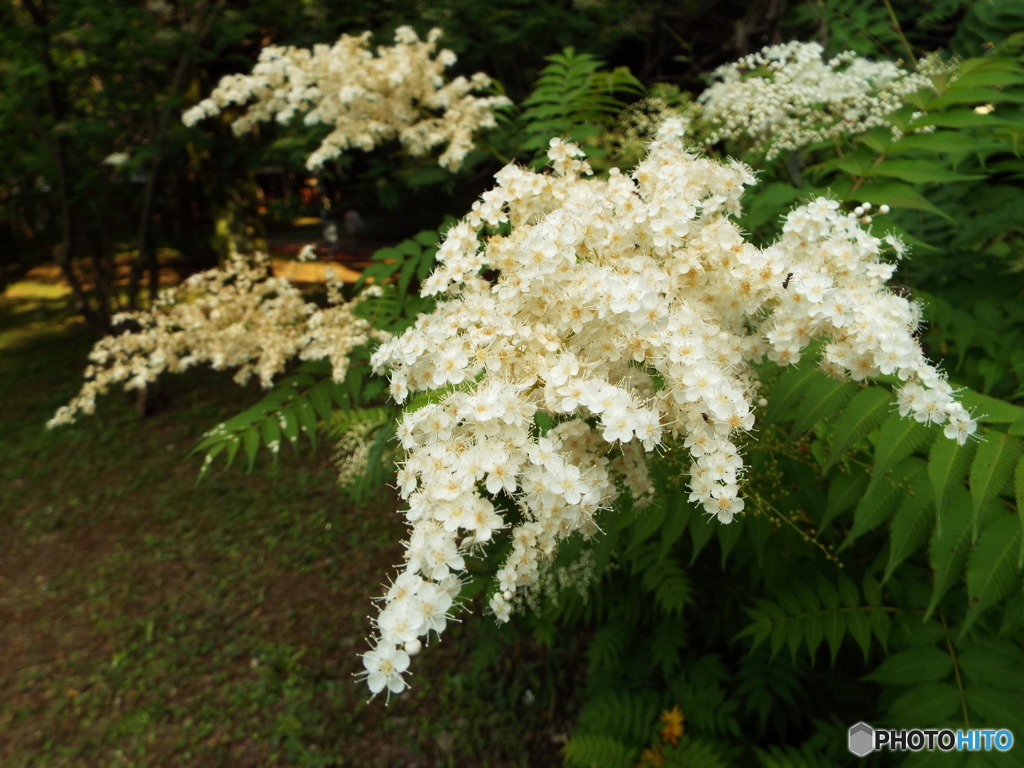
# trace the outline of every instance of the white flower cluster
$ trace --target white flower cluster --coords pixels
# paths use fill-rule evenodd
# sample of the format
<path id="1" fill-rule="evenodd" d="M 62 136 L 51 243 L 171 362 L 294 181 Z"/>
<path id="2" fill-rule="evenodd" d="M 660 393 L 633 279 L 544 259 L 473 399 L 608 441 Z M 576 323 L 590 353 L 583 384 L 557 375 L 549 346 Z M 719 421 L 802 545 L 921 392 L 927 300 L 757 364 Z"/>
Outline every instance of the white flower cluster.
<path id="1" fill-rule="evenodd" d="M 258 254 L 251 262 L 236 256 L 228 266 L 192 275 L 179 286 L 162 291 L 154 306 L 146 311 L 116 315 L 114 324 L 134 323 L 138 329 L 100 339 L 90 353 L 83 389 L 68 405 L 61 407 L 48 423 L 49 428 L 73 422 L 78 413 L 93 414 L 97 395 L 105 394 L 112 386 L 123 385 L 125 390 L 144 389 L 165 372 L 182 372 L 196 365 L 208 364 L 217 370 L 239 367 L 234 379 L 242 385 L 254 374 L 266 388 L 294 357 L 306 360 L 328 358 L 332 363 L 334 380 L 344 380 L 351 351 L 371 338 L 382 339 L 388 335 L 372 330 L 367 321 L 352 314 L 356 305 L 374 292 L 372 288 L 346 304 L 335 285 L 329 291 L 330 306 L 322 309 L 304 300 L 300 292 L 284 278 L 269 277 L 267 257 Z"/>
<path id="2" fill-rule="evenodd" d="M 783 364 L 795 363 L 812 338 L 828 337 L 822 358 L 829 371 L 857 379 L 892 372 L 907 382 L 900 395 L 901 408 L 924 421 L 950 421 L 956 438 L 963 440 L 975 427 L 937 371 L 926 362 L 915 339 L 918 309 L 884 287 L 894 267 L 880 259 L 881 243 L 833 201 L 821 198 L 790 213 L 781 240 L 762 250 L 747 242 L 730 216 L 738 213 L 744 186 L 755 182 L 751 170 L 739 163 L 722 164 L 688 152 L 681 143 L 682 120 L 664 123 L 647 156 L 630 176 L 613 169 L 607 181 L 584 179 L 590 171 L 577 148 L 552 139 L 550 152 L 554 173 L 535 173 L 511 164 L 497 174 L 497 187 L 485 193 L 462 222 L 449 230 L 438 254 L 439 266 L 424 284 L 423 294 L 439 296 L 436 310 L 379 348 L 371 360 L 379 373 L 390 367 L 392 396 L 401 403 L 417 390 L 439 390 L 439 400 L 404 414 L 397 435 L 408 454 L 397 480 L 411 529 L 404 567 L 383 599 L 373 650 L 363 655 L 371 692 L 404 690 L 403 672 L 428 633 L 443 631 L 467 555 L 511 526 L 512 551 L 501 568 L 490 608 L 501 622 L 564 538 L 577 532 L 587 537 L 598 530 L 594 515 L 611 504 L 622 487 L 641 500 L 654 494 L 644 458 L 670 435 L 690 452 L 690 499 L 727 524 L 744 506 L 739 491 L 743 465 L 734 437 L 754 426 L 753 402 L 758 385 L 752 363 L 766 356 Z M 544 432 L 534 416 L 546 412 L 556 425 Z"/>
<path id="3" fill-rule="evenodd" d="M 931 76 L 947 69 L 936 57 L 923 59 L 917 72 L 909 72 L 891 61 L 874 62 L 847 51 L 826 62 L 821 45 L 796 41 L 768 47 L 717 69 L 713 74 L 715 81 L 698 99 L 704 110 L 704 119 L 712 126 L 707 142 L 715 143 L 724 139 L 744 139 L 752 142 L 754 151 L 765 151 L 767 158 L 817 142 L 862 132 L 879 125 L 890 125 L 898 138 L 898 131 L 886 118 L 903 106 L 905 97 L 922 89 L 935 89 Z"/>
<path id="4" fill-rule="evenodd" d="M 334 128 L 306 163 L 313 169 L 353 147 L 368 150 L 387 140 L 398 139 L 410 154 L 421 155 L 438 146 L 448 145 L 438 160 L 441 166 L 455 171 L 473 145 L 474 132 L 496 125 L 494 111 L 512 103 L 503 96 L 476 96 L 472 93 L 488 88 L 492 81 L 482 73 L 445 82 L 444 70 L 457 60 L 450 50 L 437 51 L 438 29 L 434 29 L 423 42 L 410 27 L 400 27 L 395 34 L 395 45 L 371 49 L 369 31 L 358 36 L 343 35 L 334 45 L 316 45 L 312 50 L 292 47 L 268 46 L 262 50 L 252 73 L 224 76 L 210 96 L 184 113 L 183 120 L 187 126 L 219 113 L 231 104 L 250 105 L 244 115 L 231 123 L 236 134 L 242 134 L 261 122 L 276 120 L 283 124 L 303 112 L 306 125 L 325 124 Z"/>

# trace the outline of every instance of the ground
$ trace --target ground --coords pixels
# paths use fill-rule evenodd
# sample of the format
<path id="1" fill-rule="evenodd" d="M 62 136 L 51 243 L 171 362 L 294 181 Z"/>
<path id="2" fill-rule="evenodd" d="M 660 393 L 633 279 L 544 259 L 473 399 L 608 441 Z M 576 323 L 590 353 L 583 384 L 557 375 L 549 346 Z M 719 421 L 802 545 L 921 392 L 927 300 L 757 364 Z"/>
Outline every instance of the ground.
<path id="1" fill-rule="evenodd" d="M 383 491 L 373 504 L 357 507 L 345 501 L 336 486 L 328 447 L 296 456 L 284 450 L 277 469 L 261 461 L 251 476 L 238 467 L 218 471 L 196 486 L 199 460 L 187 454 L 201 432 L 260 398 L 257 388 L 240 389 L 225 375 L 203 370 L 169 378 L 153 391 L 150 416 L 139 416 L 132 396 L 115 392 L 102 402 L 97 414 L 69 427 L 47 432 L 44 421 L 77 390 L 94 334 L 76 319 L 58 285 L 19 283 L 0 298 L 0 687 L 0 761 L 5 768 L 36 766 L 531 766 L 557 765 L 573 702 L 563 694 L 569 661 L 545 652 L 522 631 L 496 629 L 483 615 L 468 616 L 417 659 L 412 691 L 398 698 L 367 700 L 367 688 L 354 680 L 370 628 L 371 599 L 400 558 L 402 531 L 394 497 Z"/>

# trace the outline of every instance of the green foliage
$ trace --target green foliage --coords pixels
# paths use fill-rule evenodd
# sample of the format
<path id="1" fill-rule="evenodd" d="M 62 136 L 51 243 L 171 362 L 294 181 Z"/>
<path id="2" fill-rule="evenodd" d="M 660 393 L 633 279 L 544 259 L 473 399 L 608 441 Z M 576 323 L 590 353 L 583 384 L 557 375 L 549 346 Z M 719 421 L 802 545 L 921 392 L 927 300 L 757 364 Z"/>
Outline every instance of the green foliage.
<path id="1" fill-rule="evenodd" d="M 247 457 L 247 471 L 252 472 L 261 445 L 269 449 L 275 465 L 281 444 L 286 440 L 297 450 L 303 434 L 315 448 L 317 432 L 326 430 L 328 439 L 337 441 L 356 424 L 361 425 L 362 438 L 370 443 L 368 472 L 360 475 L 348 490 L 356 499 L 363 500 L 372 489 L 380 487 L 393 473 L 390 461 L 381 461 L 388 450 L 400 408 L 384 404 L 385 380 L 369 377 L 368 355 L 366 349 L 354 351 L 344 382 L 333 381 L 330 363 L 325 360 L 307 362 L 298 366 L 293 374 L 279 381 L 260 402 L 208 431 L 191 452 L 205 455 L 199 480 L 209 472 L 216 457 L 223 454 L 229 468 L 241 448 Z M 394 246 L 378 250 L 354 287 L 357 291 L 368 282 L 381 286 L 382 295 L 363 304 L 359 310 L 377 329 L 399 332 L 413 323 L 419 312 L 430 311 L 434 302 L 418 296 L 418 285 L 434 267 L 438 241 L 453 221 L 449 219 L 437 230 L 424 231 Z"/>
<path id="2" fill-rule="evenodd" d="M 226 456 L 227 466 L 231 465 L 240 448 L 244 448 L 248 461 L 248 471 L 252 471 L 260 445 L 265 445 L 274 457 L 276 463 L 277 454 L 284 440 L 288 440 L 297 450 L 300 436 L 305 435 L 315 448 L 318 422 L 329 419 L 335 406 L 343 407 L 348 405 L 349 392 L 329 378 L 330 366 L 321 362 L 302 364 L 294 374 L 283 379 L 257 404 L 208 431 L 193 449 L 193 453 L 206 453 L 198 479 L 202 479 L 212 466 L 214 459 L 223 452 Z"/>
<path id="3" fill-rule="evenodd" d="M 601 154 L 591 140 L 600 134 L 603 127 L 611 125 L 626 105 L 618 96 L 638 96 L 643 94 L 644 88 L 625 66 L 609 71 L 603 69 L 603 63 L 593 56 L 568 48 L 560 53 L 547 57 L 548 64 L 541 72 L 530 95 L 525 99 L 519 121 L 524 137 L 521 143 L 522 150 L 543 159 L 550 139 L 561 138 L 577 143 L 592 154 Z"/>
<path id="4" fill-rule="evenodd" d="M 786 644 L 794 660 L 801 646 L 805 646 L 813 659 L 822 642 L 827 640 L 833 663 L 846 636 L 852 636 L 867 658 L 873 634 L 883 645 L 889 634 L 889 620 L 886 607 L 879 604 L 881 593 L 877 583 L 870 576 L 866 576 L 863 601 L 856 585 L 841 574 L 837 584 L 830 579 L 821 579 L 812 585 L 802 579 L 780 595 L 777 602 L 759 599 L 748 612 L 752 622 L 740 633 L 740 637 L 751 636 L 754 648 L 770 638 L 772 657 Z"/>
<path id="5" fill-rule="evenodd" d="M 392 332 L 399 332 L 412 324 L 419 312 L 429 312 L 433 307 L 433 300 L 419 296 L 418 286 L 428 276 L 435 266 L 438 245 L 444 234 L 456 221 L 448 216 L 436 230 L 426 230 L 392 247 L 381 248 L 372 255 L 370 265 L 364 269 L 355 286 L 356 291 L 368 283 L 380 286 L 384 292 L 382 296 L 369 303 L 367 316 L 375 328 Z"/>
<path id="6" fill-rule="evenodd" d="M 672 749 L 658 741 L 654 713 L 677 704 L 686 715 L 689 738 L 708 747 L 699 759 L 710 765 L 744 754 L 765 764 L 834 764 L 843 757 L 808 743 L 798 751 L 793 739 L 818 739 L 830 722 L 814 722 L 801 710 L 805 699 L 847 690 L 850 707 L 835 699 L 822 714 L 846 725 L 859 719 L 901 725 L 1011 722 L 1024 680 L 1024 651 L 1017 637 L 1022 623 L 1021 521 L 1015 507 L 1019 439 L 1005 431 L 1017 423 L 1024 409 L 967 390 L 964 402 L 993 404 L 982 442 L 958 446 L 935 429 L 892 413 L 893 395 L 885 385 L 865 386 L 845 395 L 809 361 L 785 371 L 764 370 L 771 422 L 746 449 L 749 465 L 747 511 L 729 526 L 711 525 L 680 494 L 680 466 L 670 453 L 654 467 L 663 502 L 609 523 L 594 550 L 618 559 L 620 568 L 604 575 L 583 608 L 569 595 L 560 596 L 557 616 L 594 627 L 588 655 L 591 671 L 587 702 L 565 754 L 569 765 L 613 765 L 659 743 L 667 766 Z M 997 689 L 979 668 L 968 677 L 959 656 L 979 664 L 986 643 L 1002 648 L 1011 680 Z M 675 602 L 665 602 L 655 589 L 671 573 Z M 871 695 L 867 682 L 882 686 L 882 697 Z M 647 738 L 638 729 L 647 720 Z"/>

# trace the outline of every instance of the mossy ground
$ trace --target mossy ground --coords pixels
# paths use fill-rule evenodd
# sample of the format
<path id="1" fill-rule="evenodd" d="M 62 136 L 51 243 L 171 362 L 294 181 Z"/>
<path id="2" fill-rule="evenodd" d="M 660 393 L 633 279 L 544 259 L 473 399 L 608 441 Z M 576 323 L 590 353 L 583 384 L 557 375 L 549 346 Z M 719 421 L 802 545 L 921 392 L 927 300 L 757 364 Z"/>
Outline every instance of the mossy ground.
<path id="1" fill-rule="evenodd" d="M 499 637 L 486 617 L 470 616 L 418 658 L 412 691 L 386 704 L 381 698 L 368 702 L 365 686 L 356 683 L 374 595 L 401 555 L 402 526 L 389 493 L 354 509 L 337 490 L 328 447 L 298 455 L 286 448 L 276 469 L 261 458 L 250 476 L 240 467 L 217 471 L 197 486 L 198 460 L 186 456 L 200 433 L 259 398 L 259 390 L 232 385 L 229 375 L 198 371 L 166 379 L 152 392 L 151 415 L 140 417 L 133 397 L 119 392 L 104 398 L 96 415 L 51 432 L 44 429 L 46 419 L 76 392 L 94 335 L 77 320 L 60 291 L 22 283 L 0 298 L 0 764 L 6 766 L 352 766 L 557 765 L 566 722 L 555 711 L 552 659 L 523 635 Z"/>

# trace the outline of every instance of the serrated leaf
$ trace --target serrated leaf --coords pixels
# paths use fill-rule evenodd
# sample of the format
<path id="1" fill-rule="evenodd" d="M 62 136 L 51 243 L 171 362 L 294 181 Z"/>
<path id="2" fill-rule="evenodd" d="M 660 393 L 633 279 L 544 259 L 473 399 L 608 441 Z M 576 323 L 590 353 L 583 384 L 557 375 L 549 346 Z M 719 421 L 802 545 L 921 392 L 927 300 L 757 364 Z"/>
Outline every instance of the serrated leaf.
<path id="1" fill-rule="evenodd" d="M 851 190 L 843 199 L 860 202 L 869 202 L 875 205 L 887 205 L 893 208 L 901 208 L 925 211 L 949 218 L 947 214 L 929 201 L 912 186 L 904 182 L 896 181 L 880 181 L 866 184 L 855 190 Z"/>
<path id="2" fill-rule="evenodd" d="M 338 383 L 330 380 L 323 383 L 325 389 L 333 401 L 339 409 L 345 409 L 349 407 L 350 403 L 344 387 Z"/>
<path id="3" fill-rule="evenodd" d="M 984 725 L 997 728 L 1007 728 L 1016 735 L 1024 732 L 1024 697 L 1019 690 L 1013 693 L 986 686 L 970 686 L 965 689 L 965 696 L 969 710 L 977 715 Z"/>
<path id="4" fill-rule="evenodd" d="M 653 593 L 656 601 L 667 614 L 681 614 L 683 609 L 691 600 L 692 587 L 690 580 L 682 566 L 670 557 L 649 568 L 644 572 L 643 580 L 644 588 Z"/>
<path id="5" fill-rule="evenodd" d="M 824 617 L 825 635 L 830 650 L 831 662 L 834 666 L 846 632 L 847 624 L 841 611 L 836 610 L 828 612 Z"/>
<path id="6" fill-rule="evenodd" d="M 668 496 L 666 504 L 666 513 L 661 529 L 661 557 L 665 556 L 683 533 L 689 521 L 692 509 L 686 498 L 681 495 Z"/>
<path id="7" fill-rule="evenodd" d="M 330 388 L 335 383 L 329 380 L 322 382 L 307 390 L 306 394 L 320 418 L 326 421 L 331 417 L 332 409 L 330 392 Z"/>
<path id="8" fill-rule="evenodd" d="M 933 532 L 929 548 L 929 560 L 934 576 L 933 592 L 925 614 L 926 619 L 930 616 L 946 593 L 959 579 L 967 559 L 973 536 L 973 512 L 968 491 L 965 487 L 954 487 L 951 491 L 943 515 L 943 524 Z"/>
<path id="9" fill-rule="evenodd" d="M 883 387 L 872 386 L 858 392 L 849 403 L 841 416 L 836 422 L 833 432 L 832 451 L 828 465 L 832 465 L 870 432 L 883 422 L 890 412 L 893 395 Z"/>
<path id="10" fill-rule="evenodd" d="M 897 413 L 893 413 L 882 426 L 877 442 L 873 473 L 868 492 L 882 480 L 886 474 L 915 450 L 922 447 L 935 437 L 934 432 L 912 418 L 903 418 Z"/>
<path id="11" fill-rule="evenodd" d="M 601 736 L 590 734 L 578 734 L 569 739 L 565 744 L 563 752 L 567 766 L 577 766 L 581 768 L 592 768 L 597 765 L 604 766 L 608 768 L 633 768 L 636 761 L 635 750 L 630 750 L 621 742 L 610 737 Z"/>
<path id="12" fill-rule="evenodd" d="M 970 483 L 972 502 L 975 514 L 974 525 L 975 535 L 978 529 L 978 511 L 984 502 L 995 497 L 1011 478 L 1022 449 L 1021 443 L 1019 439 L 1000 432 L 991 431 L 978 448 L 970 469 Z"/>
<path id="13" fill-rule="evenodd" d="M 226 442 L 221 442 L 211 447 L 204 459 L 196 480 L 197 485 L 203 479 L 213 465 L 214 460 L 226 447 Z"/>
<path id="14" fill-rule="evenodd" d="M 698 509 L 697 514 L 691 516 L 689 528 L 693 545 L 693 552 L 691 557 L 690 566 L 694 563 L 699 554 L 714 534 L 715 528 L 719 524 L 714 517 L 703 513 Z"/>
<path id="15" fill-rule="evenodd" d="M 939 683 L 931 683 L 917 686 L 894 702 L 889 711 L 890 718 L 895 725 L 903 727 L 920 727 L 920 723 L 939 723 L 945 721 L 959 711 L 961 707 L 960 693 L 954 685 Z"/>
<path id="16" fill-rule="evenodd" d="M 746 521 L 745 517 L 736 518 L 730 525 L 717 525 L 718 536 L 721 553 L 721 561 L 723 570 L 725 569 L 727 558 L 742 536 L 745 527 Z"/>
<path id="17" fill-rule="evenodd" d="M 925 108 L 932 110 L 956 104 L 983 104 L 988 103 L 995 104 L 1008 102 L 1019 103 L 1024 99 L 1021 94 L 999 90 L 989 87 L 976 87 L 951 90 L 929 101 Z"/>
<path id="18" fill-rule="evenodd" d="M 1024 418 L 1024 408 L 1012 404 L 968 389 L 965 389 L 958 394 L 958 399 L 965 408 L 971 411 L 974 418 L 981 423 L 1000 424 L 1013 424 Z"/>
<path id="19" fill-rule="evenodd" d="M 975 127 L 992 129 L 1005 124 L 1005 122 L 992 114 L 980 114 L 971 109 L 961 108 L 956 108 L 946 111 L 926 114 L 922 117 L 911 122 L 908 126 L 908 130 L 912 131 L 927 126 L 932 126 L 954 128 L 971 128 Z"/>
<path id="20" fill-rule="evenodd" d="M 317 419 L 315 411 L 307 398 L 303 397 L 297 397 L 293 404 L 297 418 L 302 430 L 310 440 L 315 447 L 316 441 L 316 431 Z"/>
<path id="21" fill-rule="evenodd" d="M 1017 508 L 1022 530 L 1022 547 L 1018 563 L 1018 567 L 1024 566 L 1024 457 L 1021 457 L 1017 464 L 1015 476 L 1015 497 Z"/>
<path id="22" fill-rule="evenodd" d="M 895 654 L 886 658 L 878 668 L 865 678 L 869 680 L 892 685 L 917 685 L 942 681 L 953 671 L 953 663 L 948 653 L 943 652 L 932 646 L 912 648 Z"/>
<path id="23" fill-rule="evenodd" d="M 958 663 L 968 682 L 1020 692 L 1024 690 L 1024 652 L 1019 645 L 1005 638 L 992 636 L 985 636 L 958 654 Z"/>
<path id="24" fill-rule="evenodd" d="M 840 597 L 838 591 L 832 583 L 825 579 L 820 579 L 817 584 L 817 592 L 822 604 L 827 608 L 834 609 L 838 609 L 841 604 Z"/>
<path id="25" fill-rule="evenodd" d="M 915 457 L 907 457 L 893 470 L 892 476 L 884 479 L 878 484 L 872 483 L 855 509 L 853 526 L 840 548 L 844 549 L 860 536 L 882 524 L 897 507 L 905 493 L 901 485 L 908 484 L 913 485 L 922 476 L 927 475 L 925 462 Z"/>
<path id="26" fill-rule="evenodd" d="M 864 655 L 865 661 L 868 659 L 870 650 L 871 630 L 871 622 L 869 612 L 855 609 L 847 612 L 847 616 L 848 629 L 850 634 L 861 649 Z"/>
<path id="27" fill-rule="evenodd" d="M 649 507 L 636 509 L 636 522 L 632 525 L 633 530 L 632 547 L 651 537 L 659 530 L 667 512 L 667 505 L 663 503 L 655 503 Z"/>
<path id="28" fill-rule="evenodd" d="M 954 131 L 939 131 L 923 134 L 913 134 L 905 136 L 891 146 L 888 152 L 890 156 L 906 152 L 929 151 L 950 154 L 968 154 L 978 151 L 991 151 L 1001 146 L 1001 143 L 979 141 L 977 137 L 964 132 Z"/>
<path id="29" fill-rule="evenodd" d="M 927 541 L 935 521 L 935 511 L 933 503 L 933 492 L 930 484 L 925 477 L 919 476 L 919 480 L 911 486 L 912 495 L 905 495 L 897 508 L 890 525 L 890 554 L 883 578 L 883 583 L 888 580 L 898 565 Z"/>
<path id="30" fill-rule="evenodd" d="M 886 653 L 888 653 L 888 641 L 891 625 L 891 619 L 889 614 L 886 610 L 878 609 L 870 612 L 869 617 L 871 621 L 871 627 Z"/>
<path id="31" fill-rule="evenodd" d="M 282 422 L 281 426 L 283 433 L 288 440 L 295 446 L 297 445 L 297 440 L 299 433 L 299 423 L 294 410 L 291 405 L 282 408 L 280 412 Z"/>
<path id="32" fill-rule="evenodd" d="M 862 590 L 865 602 L 871 606 L 879 606 L 882 604 L 883 596 L 881 583 L 869 573 L 866 573 L 862 583 Z"/>
<path id="33" fill-rule="evenodd" d="M 271 450 L 274 464 L 276 465 L 280 447 L 281 431 L 277 412 L 269 415 L 262 421 L 261 428 L 262 436 L 264 444 Z"/>
<path id="34" fill-rule="evenodd" d="M 414 258 L 410 258 L 401 267 L 398 284 L 398 289 L 401 294 L 405 294 L 408 290 L 409 286 L 418 264 Z"/>
<path id="35" fill-rule="evenodd" d="M 939 162 L 916 159 L 888 159 L 870 169 L 870 175 L 892 177 L 915 184 L 930 183 L 941 183 L 978 180 L 984 177 L 966 175 L 957 173 L 950 170 Z"/>
<path id="36" fill-rule="evenodd" d="M 805 389 L 796 411 L 796 420 L 791 431 L 792 436 L 801 435 L 819 422 L 833 415 L 851 400 L 858 390 L 857 385 L 852 382 L 834 380 L 828 377 L 814 378 Z"/>
<path id="37" fill-rule="evenodd" d="M 632 630 L 623 620 L 615 620 L 604 624 L 597 630 L 587 647 L 587 656 L 592 670 L 599 670 L 605 668 L 614 668 L 619 662 L 627 647 L 632 636 Z"/>
<path id="38" fill-rule="evenodd" d="M 968 74 L 964 74 L 951 82 L 948 87 L 948 91 L 966 90 L 981 87 L 1001 87 L 1017 85 L 1024 85 L 1024 75 L 1019 71 L 1011 71 L 990 69 L 983 71 L 976 71 Z"/>
<path id="39" fill-rule="evenodd" d="M 977 446 L 976 442 L 971 441 L 961 446 L 954 440 L 943 438 L 935 439 L 931 449 L 928 462 L 928 474 L 933 487 L 938 524 L 942 525 L 942 514 L 952 489 L 957 486 L 963 486 Z"/>
<path id="40" fill-rule="evenodd" d="M 255 463 L 255 459 L 260 443 L 260 432 L 253 426 L 247 427 L 242 436 L 242 441 L 248 461 L 247 471 L 251 472 Z"/>
<path id="41" fill-rule="evenodd" d="M 225 470 L 231 467 L 241 445 L 241 439 L 237 434 L 225 437 L 226 453 L 226 459 Z"/>
<path id="42" fill-rule="evenodd" d="M 766 423 L 772 423 L 782 417 L 790 408 L 796 404 L 804 389 L 817 377 L 825 377 L 820 372 L 811 367 L 797 367 L 786 371 L 781 375 L 773 387 L 768 397 L 768 402 L 763 419 Z"/>
<path id="43" fill-rule="evenodd" d="M 858 466 L 852 466 L 849 472 L 836 474 L 830 480 L 825 514 L 819 527 L 819 531 L 824 529 L 835 517 L 854 507 L 863 496 L 869 484 L 869 478 L 864 469 Z"/>
<path id="44" fill-rule="evenodd" d="M 432 247 L 438 244 L 439 238 L 438 232 L 434 230 L 425 230 L 416 234 L 413 238 L 413 240 L 423 247 L 428 248 Z"/>
<path id="45" fill-rule="evenodd" d="M 760 567 L 763 563 L 764 553 L 767 546 L 772 537 L 773 531 L 772 525 L 768 518 L 763 515 L 752 515 L 745 521 L 745 528 L 748 532 L 750 541 L 754 549 L 755 556 Z"/>
<path id="46" fill-rule="evenodd" d="M 1013 516 L 1006 514 L 995 518 L 982 530 L 977 542 L 970 555 L 967 571 L 968 609 L 960 634 L 961 638 L 983 612 L 1020 586 L 1018 564 L 1021 535 L 1020 524 Z"/>

